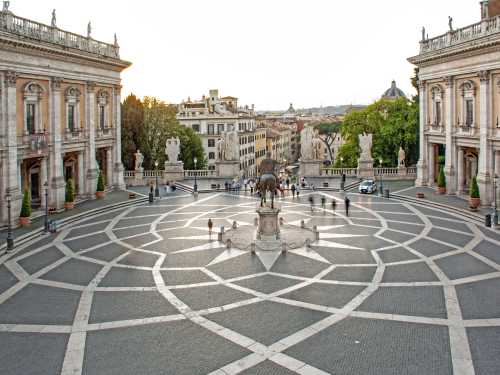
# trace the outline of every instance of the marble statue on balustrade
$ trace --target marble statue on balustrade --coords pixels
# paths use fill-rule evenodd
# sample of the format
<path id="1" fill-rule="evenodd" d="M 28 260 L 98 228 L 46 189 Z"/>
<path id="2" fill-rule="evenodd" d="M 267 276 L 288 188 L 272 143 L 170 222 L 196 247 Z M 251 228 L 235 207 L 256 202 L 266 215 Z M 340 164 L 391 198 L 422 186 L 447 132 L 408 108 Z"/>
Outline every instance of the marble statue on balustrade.
<path id="1" fill-rule="evenodd" d="M 239 168 L 239 140 L 238 133 L 234 130 L 223 133 L 222 137 L 216 143 L 217 154 L 216 167 L 219 177 L 225 177 L 234 178 L 238 176 L 240 171 Z"/>
<path id="2" fill-rule="evenodd" d="M 143 169 L 142 165 L 144 160 L 144 156 L 143 155 L 138 148 L 135 154 L 134 153 L 135 159 L 135 170 L 138 171 L 143 171 Z"/>
<path id="3" fill-rule="evenodd" d="M 51 26 L 51 27 L 55 28 L 57 27 L 56 22 L 56 9 L 53 9 L 52 13 Z"/>
<path id="4" fill-rule="evenodd" d="M 165 153 L 168 157 L 168 161 L 170 164 L 174 164 L 178 162 L 178 158 L 180 154 L 180 141 L 179 137 L 173 138 L 175 137 L 170 137 L 172 138 L 167 139 L 165 146 Z"/>
<path id="5" fill-rule="evenodd" d="M 361 150 L 360 158 L 358 160 L 358 177 L 365 178 L 374 177 L 373 164 L 373 160 L 371 151 L 373 142 L 372 138 L 373 136 L 372 134 L 364 133 L 358 135 L 359 142 L 359 146 Z"/>
<path id="6" fill-rule="evenodd" d="M 312 154 L 313 160 L 323 160 L 324 156 L 323 151 L 323 143 L 319 136 L 319 132 L 317 130 L 314 132 L 314 136 L 312 142 Z"/>
<path id="7" fill-rule="evenodd" d="M 401 146 L 398 153 L 398 166 L 403 166 L 404 168 L 405 164 L 406 154 L 403 148 Z"/>
<path id="8" fill-rule="evenodd" d="M 317 131 L 312 127 L 305 127 L 301 133 L 301 153 L 299 174 L 303 177 L 319 177 L 321 173 L 321 165 L 323 149 L 322 142 Z"/>
<path id="9" fill-rule="evenodd" d="M 311 127 L 306 127 L 302 130 L 301 135 L 301 160 L 305 161 L 306 160 L 312 160 L 314 159 L 313 154 L 313 147 L 312 149 L 314 134 L 314 129 Z"/>
<path id="10" fill-rule="evenodd" d="M 87 38 L 91 38 L 91 32 L 92 30 L 91 23 L 90 20 L 87 26 Z"/>
<path id="11" fill-rule="evenodd" d="M 3 1 L 3 7 L 2 11 L 5 12 L 9 12 L 10 1 Z"/>

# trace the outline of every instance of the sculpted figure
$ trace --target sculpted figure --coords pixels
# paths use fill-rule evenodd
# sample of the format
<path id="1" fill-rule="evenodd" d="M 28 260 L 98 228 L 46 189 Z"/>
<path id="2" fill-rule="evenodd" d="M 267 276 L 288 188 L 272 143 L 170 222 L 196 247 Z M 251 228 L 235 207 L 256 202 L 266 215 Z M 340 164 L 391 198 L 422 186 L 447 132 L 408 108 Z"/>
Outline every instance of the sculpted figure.
<path id="1" fill-rule="evenodd" d="M 89 21 L 87 28 L 87 37 L 90 38 L 91 38 L 91 30 L 92 32 L 91 22 Z"/>
<path id="2" fill-rule="evenodd" d="M 165 154 L 167 155 L 169 163 L 175 163 L 178 161 L 178 157 L 180 153 L 180 141 L 178 137 L 174 138 L 175 137 L 170 137 L 172 138 L 167 139 L 165 147 Z"/>
<path id="3" fill-rule="evenodd" d="M 224 138 L 219 138 L 216 142 L 217 161 L 224 161 L 225 159 L 225 142 Z"/>
<path id="4" fill-rule="evenodd" d="M 422 41 L 425 41 L 426 39 L 426 32 L 425 27 L 422 27 Z"/>
<path id="5" fill-rule="evenodd" d="M 257 187 L 260 192 L 261 198 L 261 208 L 265 205 L 267 201 L 267 193 L 269 192 L 271 196 L 271 208 L 274 208 L 274 195 L 276 188 L 277 180 L 275 172 L 276 170 L 277 162 L 271 158 L 270 152 L 267 152 L 266 159 L 262 160 L 259 166 L 260 176 L 258 180 Z"/>
<path id="6" fill-rule="evenodd" d="M 239 160 L 239 142 L 238 133 L 235 131 L 225 132 L 225 160 L 232 161 Z"/>
<path id="7" fill-rule="evenodd" d="M 313 151 L 312 146 L 313 146 L 314 130 L 312 127 L 307 127 L 302 130 L 301 135 L 301 159 L 304 160 L 309 160 L 314 159 Z"/>
<path id="8" fill-rule="evenodd" d="M 312 141 L 312 158 L 315 160 L 322 160 L 323 158 L 323 143 L 319 137 L 319 135 L 318 131 L 314 131 L 314 137 Z"/>
<path id="9" fill-rule="evenodd" d="M 142 170 L 142 165 L 144 160 L 144 156 L 142 154 L 139 149 L 138 149 L 134 155 L 135 157 L 135 170 Z"/>
<path id="10" fill-rule="evenodd" d="M 57 27 L 56 24 L 56 11 L 57 10 L 53 9 L 52 16 L 51 25 L 53 28 Z"/>
<path id="11" fill-rule="evenodd" d="M 405 166 L 405 159 L 406 155 L 404 149 L 401 147 L 400 147 L 398 155 L 398 165 L 401 166 Z"/>
<path id="12" fill-rule="evenodd" d="M 368 134 L 364 133 L 358 136 L 359 138 L 359 143 L 361 150 L 360 160 L 371 160 L 372 158 L 371 152 L 372 144 L 372 134 Z"/>
<path id="13" fill-rule="evenodd" d="M 452 31 L 453 31 L 453 19 L 450 15 L 448 18 L 449 18 L 448 22 L 449 26 L 449 30 Z"/>

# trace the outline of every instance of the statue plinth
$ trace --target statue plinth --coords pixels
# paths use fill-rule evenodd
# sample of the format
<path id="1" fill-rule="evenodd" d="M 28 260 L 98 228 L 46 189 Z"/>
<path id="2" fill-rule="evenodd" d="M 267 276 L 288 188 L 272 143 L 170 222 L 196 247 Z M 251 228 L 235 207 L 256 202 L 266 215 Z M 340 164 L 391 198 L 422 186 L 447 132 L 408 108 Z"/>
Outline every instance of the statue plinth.
<path id="1" fill-rule="evenodd" d="M 374 178 L 373 159 L 358 159 L 358 164 L 357 177 L 360 178 Z"/>
<path id="2" fill-rule="evenodd" d="M 184 178 L 184 172 L 183 163 L 182 161 L 172 162 L 166 161 L 164 165 L 165 171 L 164 175 L 165 177 L 165 181 L 182 181 Z"/>
<path id="3" fill-rule="evenodd" d="M 264 241 L 276 241 L 280 239 L 280 229 L 279 225 L 278 216 L 280 209 L 276 208 L 265 207 L 261 207 L 256 210 L 259 216 L 259 223 L 257 231 L 257 240 Z"/>
<path id="4" fill-rule="evenodd" d="M 219 177 L 230 178 L 232 179 L 238 176 L 240 171 L 239 165 L 239 161 L 235 160 L 236 161 L 217 161 L 216 163 L 216 167 L 217 173 Z"/>
<path id="5" fill-rule="evenodd" d="M 322 164 L 321 160 L 316 160 L 312 159 L 308 160 L 302 160 L 301 158 L 300 163 L 300 167 L 299 172 L 300 176 L 305 177 L 319 177 L 321 174 L 321 164 Z"/>

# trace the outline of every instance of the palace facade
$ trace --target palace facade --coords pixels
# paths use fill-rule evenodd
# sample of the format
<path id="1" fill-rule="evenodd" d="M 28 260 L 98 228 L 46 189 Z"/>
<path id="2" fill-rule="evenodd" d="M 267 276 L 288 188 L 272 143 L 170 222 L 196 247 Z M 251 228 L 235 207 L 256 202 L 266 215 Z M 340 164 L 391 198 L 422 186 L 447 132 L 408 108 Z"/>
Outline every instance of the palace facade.
<path id="1" fill-rule="evenodd" d="M 11 199 L 12 221 L 18 218 L 23 191 L 27 190 L 31 193 L 32 204 L 35 209 L 45 205 L 45 189 L 48 188 L 49 208 L 58 209 L 64 206 L 66 181 L 70 178 L 74 179 L 76 195 L 80 198 L 93 198 L 95 194 L 99 169 L 104 176 L 107 188 L 124 188 L 123 169 L 121 161 L 120 104 L 120 73 L 131 64 L 120 59 L 118 43 L 110 44 L 92 39 L 90 23 L 87 37 L 58 29 L 54 12 L 51 26 L 14 15 L 9 9 L 9 2 L 4 1 L 3 10 L 0 14 L 0 124 L 0 224 L 7 223 L 6 195 Z"/>
<path id="2" fill-rule="evenodd" d="M 436 184 L 440 168 L 444 169 L 448 194 L 462 195 L 468 192 L 472 176 L 477 176 L 482 204 L 489 205 L 493 203 L 495 196 L 493 178 L 500 173 L 500 15 L 497 11 L 498 0 L 481 2 L 482 21 L 456 30 L 450 21 L 448 33 L 428 39 L 423 28 L 420 44 L 420 54 L 407 59 L 418 67 L 420 111 L 420 153 L 418 167 L 417 185 L 423 186 Z"/>

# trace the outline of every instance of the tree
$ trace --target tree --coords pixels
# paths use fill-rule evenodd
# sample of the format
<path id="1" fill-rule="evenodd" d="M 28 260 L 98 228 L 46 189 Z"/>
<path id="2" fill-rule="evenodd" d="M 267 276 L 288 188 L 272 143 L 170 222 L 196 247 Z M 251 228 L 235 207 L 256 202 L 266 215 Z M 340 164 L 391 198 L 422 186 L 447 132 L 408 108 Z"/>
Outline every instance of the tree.
<path id="1" fill-rule="evenodd" d="M 30 194 L 28 190 L 25 190 L 23 196 L 22 204 L 20 213 L 20 217 L 28 218 L 30 217 L 32 212 L 31 207 L 31 198 Z"/>
<path id="2" fill-rule="evenodd" d="M 68 203 L 74 202 L 75 199 L 74 194 L 74 186 L 73 179 L 69 178 L 66 183 L 65 198 L 65 202 L 69 202 Z"/>
<path id="3" fill-rule="evenodd" d="M 165 160 L 164 146 L 169 133 L 172 133 L 179 125 L 176 116 L 176 110 L 174 106 L 170 106 L 156 98 L 152 97 L 146 97 L 143 99 L 144 115 L 144 121 L 142 131 L 139 138 L 140 149 L 144 156 L 144 167 L 147 169 L 153 169 L 155 161 L 158 161 L 161 166 Z"/>
<path id="4" fill-rule="evenodd" d="M 102 173 L 103 172 L 99 170 L 99 173 L 98 178 L 96 191 L 100 192 L 104 192 L 105 188 L 104 183 L 104 179 Z"/>
<path id="5" fill-rule="evenodd" d="M 446 180 L 444 172 L 444 168 L 442 168 L 441 167 L 440 172 L 438 176 L 438 180 L 437 183 L 439 188 L 445 188 L 446 186 Z"/>
<path id="6" fill-rule="evenodd" d="M 315 125 L 315 129 L 319 131 L 320 138 L 324 144 L 329 154 L 330 161 L 335 161 L 334 154 L 334 150 L 332 147 L 336 138 L 337 138 L 341 129 L 341 125 L 340 121 L 335 123 L 322 123 Z"/>
<path id="7" fill-rule="evenodd" d="M 143 126 L 144 120 L 144 111 L 142 102 L 134 94 L 130 94 L 123 103 L 121 108 L 122 120 L 121 140 L 122 154 L 122 161 L 126 169 L 134 169 L 134 154 L 139 146 L 139 141 Z"/>
<path id="8" fill-rule="evenodd" d="M 476 177 L 473 177 L 471 183 L 470 194 L 470 198 L 480 198 L 480 194 L 478 185 Z"/>

